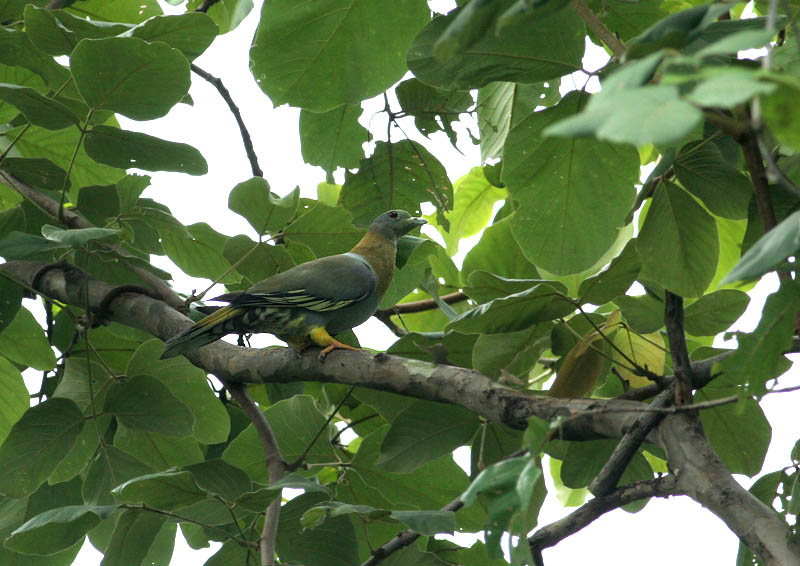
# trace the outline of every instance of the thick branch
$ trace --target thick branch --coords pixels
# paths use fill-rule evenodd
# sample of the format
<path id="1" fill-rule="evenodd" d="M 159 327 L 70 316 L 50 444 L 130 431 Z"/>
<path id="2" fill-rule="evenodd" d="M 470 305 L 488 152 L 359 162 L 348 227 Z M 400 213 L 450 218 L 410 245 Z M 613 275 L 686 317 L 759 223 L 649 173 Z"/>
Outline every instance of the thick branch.
<path id="1" fill-rule="evenodd" d="M 20 181 L 5 171 L 0 169 L 0 179 L 44 212 L 55 219 L 59 218 L 60 207 L 58 203 L 46 195 Z M 161 299 L 173 308 L 182 309 L 184 302 L 165 281 L 143 268 L 131 265 L 125 265 L 134 273 Z M 95 226 L 79 215 L 68 209 L 62 209 L 63 222 L 70 228 L 91 228 Z M 112 245 L 107 247 L 124 257 L 132 257 L 128 251 L 117 245 Z"/>
<path id="2" fill-rule="evenodd" d="M 684 327 L 683 298 L 665 289 L 665 323 L 671 358 L 676 381 L 675 396 L 675 404 L 680 405 L 691 403 L 692 371 L 686 341 Z"/>
<path id="3" fill-rule="evenodd" d="M 538 530 L 528 539 L 534 558 L 538 557 L 541 562 L 541 550 L 553 546 L 565 538 L 579 531 L 607 512 L 618 508 L 635 501 L 652 497 L 668 497 L 682 493 L 677 488 L 677 482 L 675 476 L 665 476 L 655 479 L 641 482 L 620 488 L 607 495 L 593 498 L 576 510 L 565 517 Z"/>
<path id="4" fill-rule="evenodd" d="M 238 385 L 226 385 L 231 395 L 252 423 L 261 442 L 266 458 L 268 475 L 270 484 L 275 484 L 284 476 L 286 465 L 275 437 L 265 416 L 249 395 L 245 387 Z M 276 498 L 267 506 L 264 523 L 259 543 L 261 566 L 273 566 L 275 562 L 275 553 L 277 533 L 281 504 L 281 490 L 279 490 Z"/>
<path id="5" fill-rule="evenodd" d="M 244 122 L 238 107 L 234 102 L 229 92 L 220 79 L 203 70 L 193 63 L 190 69 L 215 87 L 228 106 L 238 125 L 248 159 L 251 165 L 251 169 L 254 176 L 259 177 L 263 177 L 263 172 L 260 167 L 255 152 L 249 132 Z M 212 5 L 216 2 L 204 2 L 204 4 Z M 199 7 L 196 11 L 202 11 Z"/>
<path id="6" fill-rule="evenodd" d="M 608 29 L 605 25 L 583 0 L 570 0 L 570 5 L 573 9 L 583 20 L 587 26 L 591 30 L 610 48 L 616 59 L 621 59 L 624 55 L 626 51 L 626 47 L 616 36 L 612 31 Z"/>
<path id="7" fill-rule="evenodd" d="M 666 417 L 653 433 L 657 441 L 666 451 L 670 467 L 678 477 L 678 490 L 700 503 L 724 521 L 727 525 L 763 562 L 764 566 L 792 566 L 800 564 L 800 545 L 791 535 L 788 527 L 776 512 L 754 497 L 737 482 L 719 459 L 704 434 L 699 419 L 689 414 L 680 413 Z"/>

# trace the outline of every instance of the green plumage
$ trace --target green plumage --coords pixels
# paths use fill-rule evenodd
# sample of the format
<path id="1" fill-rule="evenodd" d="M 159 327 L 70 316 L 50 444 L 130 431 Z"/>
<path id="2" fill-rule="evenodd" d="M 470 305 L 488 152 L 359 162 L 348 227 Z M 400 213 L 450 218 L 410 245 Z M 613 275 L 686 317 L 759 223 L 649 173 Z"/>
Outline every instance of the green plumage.
<path id="1" fill-rule="evenodd" d="M 329 336 L 352 328 L 362 323 L 374 313 L 383 294 L 390 284 L 393 275 L 397 238 L 425 222 L 400 209 L 382 214 L 373 222 L 364 238 L 348 253 L 325 257 L 304 263 L 261 281 L 242 293 L 223 296 L 220 300 L 229 300 L 230 304 L 199 321 L 186 331 L 171 338 L 166 344 L 162 358 L 184 354 L 231 333 L 247 333 L 268 332 L 294 345 L 303 346 L 313 343 L 326 347 L 325 354 L 332 348 L 345 346 Z"/>

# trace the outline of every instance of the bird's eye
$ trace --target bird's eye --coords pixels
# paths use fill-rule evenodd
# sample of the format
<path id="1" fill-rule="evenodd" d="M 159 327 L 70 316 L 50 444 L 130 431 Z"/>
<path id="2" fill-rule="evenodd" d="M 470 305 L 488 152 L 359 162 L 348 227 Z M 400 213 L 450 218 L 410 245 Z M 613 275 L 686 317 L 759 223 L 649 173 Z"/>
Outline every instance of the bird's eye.
<path id="1" fill-rule="evenodd" d="M 398 218 L 398 212 L 393 210 L 394 211 L 390 211 L 388 214 L 390 218 L 394 219 Z"/>

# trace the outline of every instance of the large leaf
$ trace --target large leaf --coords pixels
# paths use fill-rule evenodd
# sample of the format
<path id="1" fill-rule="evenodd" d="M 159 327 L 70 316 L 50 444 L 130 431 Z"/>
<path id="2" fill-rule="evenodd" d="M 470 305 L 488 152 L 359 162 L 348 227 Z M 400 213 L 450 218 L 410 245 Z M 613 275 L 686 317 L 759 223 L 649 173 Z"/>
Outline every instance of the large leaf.
<path id="1" fill-rule="evenodd" d="M 216 280 L 221 277 L 229 269 L 230 265 L 221 253 L 228 238 L 214 230 L 207 223 L 197 223 L 187 227 L 190 235 L 189 237 L 176 231 L 170 231 L 162 234 L 164 252 L 187 274 L 196 277 L 203 277 Z M 229 274 L 223 281 L 234 282 L 234 277 Z"/>
<path id="2" fill-rule="evenodd" d="M 23 295 L 23 288 L 15 280 L 0 276 L 0 333 L 4 329 L 11 323 L 21 306 Z M 0 255 L 4 255 L 0 250 Z M 1 247 L 3 242 L 0 242 Z"/>
<path id="3" fill-rule="evenodd" d="M 131 478 L 115 487 L 112 491 L 113 495 L 120 501 L 127 503 L 144 504 L 163 510 L 173 510 L 205 499 L 208 495 L 205 491 L 199 488 L 191 472 L 185 471 L 164 471 Z"/>
<path id="4" fill-rule="evenodd" d="M 29 409 L 14 425 L 0 448 L 0 459 L 4 464 L 0 470 L 0 493 L 17 498 L 26 496 L 34 492 L 47 477 L 53 468 L 67 453 L 78 436 L 84 424 L 84 416 L 73 401 L 54 398 L 46 401 Z"/>
<path id="5" fill-rule="evenodd" d="M 458 252 L 459 240 L 477 234 L 490 220 L 495 202 L 506 198 L 506 191 L 491 184 L 486 178 L 483 168 L 475 167 L 466 175 L 454 182 L 454 198 L 453 211 L 446 215 L 450 223 L 450 229 L 444 235 L 448 254 L 452 256 Z"/>
<path id="6" fill-rule="evenodd" d="M 747 384 L 751 392 L 759 395 L 764 393 L 767 381 L 776 377 L 785 370 L 783 354 L 791 347 L 796 312 L 800 309 L 800 287 L 796 282 L 783 282 L 781 288 L 767 298 L 761 318 L 754 332 L 738 336 L 739 345 L 735 352 L 719 364 L 722 372 L 721 380 L 726 384 L 736 385 Z"/>
<path id="7" fill-rule="evenodd" d="M 14 362 L 40 370 L 49 370 L 56 366 L 56 359 L 52 349 L 47 341 L 44 331 L 28 309 L 20 307 L 11 321 L 0 334 L 0 354 Z"/>
<path id="8" fill-rule="evenodd" d="M 110 516 L 117 506 L 72 505 L 53 509 L 37 515 L 19 527 L 4 541 L 4 545 L 10 549 L 24 554 L 49 555 L 65 549 L 82 540 L 87 532 L 102 520 Z"/>
<path id="9" fill-rule="evenodd" d="M 728 329 L 745 311 L 750 301 L 748 295 L 740 291 L 729 289 L 724 289 L 719 291 L 705 295 L 695 302 L 686 307 L 684 315 L 684 326 L 687 332 L 699 336 L 713 336 Z"/>
<path id="10" fill-rule="evenodd" d="M 449 454 L 456 448 L 469 442 L 479 428 L 479 421 L 474 414 L 459 407 L 417 400 L 408 408 L 397 416 L 393 422 L 381 445 L 381 454 L 377 462 L 380 468 L 394 472 L 410 472 L 427 462 L 445 454 Z"/>
<path id="11" fill-rule="evenodd" d="M 719 243 L 716 224 L 713 218 L 683 190 L 672 183 L 664 182 L 657 189 L 651 206 L 648 211 L 637 242 L 637 248 L 643 264 L 642 276 L 656 281 L 674 293 L 686 297 L 700 297 L 714 276 L 719 254 Z"/>
<path id="12" fill-rule="evenodd" d="M 219 31 L 218 27 L 208 15 L 200 12 L 187 12 L 180 15 L 167 15 L 153 17 L 133 28 L 124 35 L 138 38 L 151 42 L 162 42 L 180 51 L 191 61 L 200 55 L 209 47 Z"/>
<path id="13" fill-rule="evenodd" d="M 511 220 L 506 218 L 489 226 L 484 232 L 477 244 L 468 252 L 463 261 L 461 276 L 463 282 L 468 282 L 470 274 L 479 270 L 488 272 L 505 278 L 524 279 L 537 278 L 539 274 L 535 266 L 526 259 L 512 233 Z M 497 252 L 502 249 L 504 253 Z"/>
<path id="14" fill-rule="evenodd" d="M 24 16 L 26 29 L 31 40 L 37 48 L 50 55 L 69 55 L 81 39 L 87 38 L 96 39 L 110 37 L 127 31 L 130 27 L 124 24 L 93 21 L 77 17 L 65 11 L 42 8 L 29 4 L 25 9 Z"/>
<path id="15" fill-rule="evenodd" d="M 319 203 L 303 214 L 299 216 L 288 225 L 282 233 L 283 237 L 287 242 L 301 244 L 310 248 L 315 256 L 319 257 L 347 252 L 362 236 L 363 231 L 353 226 L 351 213 L 340 207 L 332 207 Z"/>
<path id="16" fill-rule="evenodd" d="M 738 219 L 745 218 L 753 190 L 750 181 L 737 169 L 725 161 L 721 152 L 716 145 L 705 140 L 701 142 L 693 142 L 683 147 L 676 157 L 673 165 L 677 178 L 685 188 L 700 199 L 713 213 L 727 218 Z"/>
<path id="17" fill-rule="evenodd" d="M 593 140 L 574 140 L 541 137 L 543 128 L 560 119 L 576 113 L 582 104 L 583 94 L 571 93 L 553 108 L 533 113 L 513 127 L 509 134 L 504 153 L 503 177 L 513 198 L 519 202 L 519 208 L 511 219 L 514 236 L 528 259 L 538 266 L 560 275 L 578 272 L 593 265 L 614 242 L 635 197 L 634 185 L 639 177 L 638 157 L 634 149 Z"/>
<path id="18" fill-rule="evenodd" d="M 267 181 L 260 177 L 254 177 L 235 186 L 229 195 L 228 205 L 231 210 L 243 216 L 259 235 L 274 234 L 283 228 L 296 214 L 299 203 L 299 190 L 295 189 L 283 197 L 279 197 L 271 192 Z"/>
<path id="19" fill-rule="evenodd" d="M 94 109 L 105 109 L 119 113 L 135 120 L 147 120 L 162 117 L 187 94 L 190 82 L 190 72 L 188 62 L 181 52 L 161 42 L 150 43 L 133 37 L 115 37 L 95 40 L 83 39 L 74 50 L 70 60 L 72 73 L 79 91 L 88 105 Z"/>
<path id="20" fill-rule="evenodd" d="M 0 357 L 0 390 L 4 391 L 0 399 L 0 442 L 5 439 L 12 427 L 29 407 L 30 399 L 20 371 L 10 362 L 4 358 Z"/>
<path id="21" fill-rule="evenodd" d="M 358 105 L 345 104 L 323 113 L 316 113 L 305 110 L 301 111 L 299 125 L 302 156 L 307 163 L 321 167 L 330 175 L 338 167 L 349 169 L 357 168 L 364 154 L 362 144 L 370 139 L 370 133 L 357 122 L 362 110 Z"/>
<path id="22" fill-rule="evenodd" d="M 422 2 L 375 3 L 366 1 L 326 0 L 300 5 L 290 0 L 264 2 L 259 25 L 250 50 L 251 70 L 256 81 L 276 106 L 286 103 L 321 113 L 344 104 L 358 104 L 364 99 L 377 95 L 402 77 L 406 70 L 404 55 L 412 38 L 429 19 L 428 7 Z"/>
<path id="23" fill-rule="evenodd" d="M 112 535 L 104 554 L 103 566 L 129 566 L 133 564 L 140 564 L 147 554 L 166 518 L 162 515 L 145 511 L 129 509 L 124 511 L 118 519 Z"/>
<path id="24" fill-rule="evenodd" d="M 92 128 L 86 136 L 84 143 L 87 154 L 93 159 L 104 164 L 124 169 L 133 167 L 150 171 L 171 171 L 182 172 L 194 175 L 205 175 L 208 171 L 208 165 L 199 151 L 190 145 L 169 141 L 142 133 L 123 130 L 100 125 Z"/>
<path id="25" fill-rule="evenodd" d="M 457 88 L 462 90 L 482 87 L 494 81 L 507 81 L 521 83 L 533 83 L 556 78 L 580 69 L 580 63 L 584 50 L 584 26 L 579 17 L 571 10 L 564 10 L 547 18 L 530 17 L 497 31 L 493 26 L 485 27 L 482 34 L 469 45 L 457 51 L 454 56 L 444 61 L 437 59 L 434 52 L 436 43 L 446 28 L 459 16 L 459 10 L 454 10 L 447 15 L 434 18 L 416 38 L 408 53 L 409 68 L 419 80 L 436 87 L 447 89 Z"/>
<path id="26" fill-rule="evenodd" d="M 800 211 L 795 211 L 757 241 L 743 256 L 733 269 L 725 277 L 721 283 L 730 282 L 757 277 L 771 270 L 788 257 L 795 254 L 800 248 Z"/>
<path id="27" fill-rule="evenodd" d="M 337 459 L 325 432 L 312 444 L 313 440 L 325 425 L 325 418 L 315 406 L 312 398 L 304 395 L 298 395 L 274 404 L 264 412 L 276 437 L 284 459 L 288 462 L 293 462 L 298 458 L 310 447 L 305 459 L 308 463 L 330 462 Z M 247 472 L 253 480 L 267 483 L 267 474 L 265 456 L 260 446 L 260 442 L 253 426 L 249 426 L 235 438 L 224 451 L 223 460 Z"/>
<path id="28" fill-rule="evenodd" d="M 410 140 L 389 144 L 379 141 L 372 156 L 362 160 L 357 173 L 347 173 L 340 197 L 342 205 L 354 214 L 354 224 L 362 226 L 368 226 L 375 217 L 392 208 L 404 209 L 417 217 L 420 212 L 420 203 L 428 201 L 433 202 L 440 211 L 453 208 L 453 189 L 443 165 L 421 145 Z"/>
<path id="29" fill-rule="evenodd" d="M 84 502 L 88 504 L 101 505 L 116 503 L 116 499 L 112 496 L 111 491 L 115 486 L 133 477 L 139 476 L 153 472 L 153 468 L 132 455 L 112 445 L 105 445 L 99 450 L 89 465 L 84 477 L 81 491 Z M 89 426 L 85 428 L 95 428 Z"/>
<path id="30" fill-rule="evenodd" d="M 171 393 L 168 388 L 155 378 L 145 375 L 139 375 L 111 388 L 106 397 L 104 410 L 114 415 L 121 424 L 129 428 L 155 432 L 168 436 L 183 437 L 191 435 L 193 431 L 194 419 L 192 412 Z"/>
<path id="31" fill-rule="evenodd" d="M 80 120 L 69 108 L 57 101 L 42 95 L 32 88 L 3 83 L 0 87 L 0 100 L 12 105 L 19 109 L 30 123 L 49 129 L 55 130 L 78 124 Z"/>
<path id="32" fill-rule="evenodd" d="M 192 412 L 194 416 L 193 436 L 201 443 L 208 444 L 223 442 L 227 439 L 230 429 L 230 421 L 223 405 L 215 395 L 207 382 L 206 373 L 192 364 L 182 357 L 176 357 L 164 360 L 158 359 L 162 352 L 161 341 L 151 340 L 143 343 L 129 359 L 126 370 L 127 375 L 150 375 L 158 379 L 168 388 L 172 395 Z"/>

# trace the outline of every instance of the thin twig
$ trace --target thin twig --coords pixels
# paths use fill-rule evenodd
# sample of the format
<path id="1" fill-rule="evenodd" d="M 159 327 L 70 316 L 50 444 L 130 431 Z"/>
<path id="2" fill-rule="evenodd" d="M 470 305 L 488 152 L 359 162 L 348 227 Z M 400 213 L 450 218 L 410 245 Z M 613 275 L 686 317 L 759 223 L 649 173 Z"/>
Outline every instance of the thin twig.
<path id="1" fill-rule="evenodd" d="M 570 5 L 574 11 L 578 14 L 588 27 L 610 48 L 616 59 L 620 59 L 626 54 L 626 48 L 623 42 L 610 30 L 605 25 L 583 0 L 570 0 Z"/>
<path id="2" fill-rule="evenodd" d="M 249 395 L 246 388 L 241 384 L 232 384 L 226 383 L 225 385 L 234 399 L 252 423 L 259 437 L 265 454 L 270 485 L 275 484 L 282 478 L 286 470 L 286 465 L 275 437 L 265 416 Z M 273 566 L 275 562 L 275 550 L 278 524 L 281 505 L 281 490 L 278 490 L 277 497 L 267 506 L 263 528 L 259 541 L 259 548 L 261 560 L 261 566 Z"/>
<path id="3" fill-rule="evenodd" d="M 417 313 L 436 309 L 438 306 L 434 299 L 423 299 L 423 300 L 401 303 L 389 308 L 378 310 L 376 316 L 385 314 L 387 315 L 406 314 Z M 463 292 L 460 291 L 443 295 L 439 298 L 447 304 L 453 304 L 467 300 L 470 298 Z"/>
<path id="4" fill-rule="evenodd" d="M 373 551 L 370 558 L 363 562 L 361 566 L 375 566 L 391 554 L 411 544 L 418 539 L 421 535 L 411 529 L 407 529 Z M 454 512 L 460 509 L 464 505 L 459 497 L 446 505 L 440 510 L 445 511 L 450 511 Z"/>
<path id="5" fill-rule="evenodd" d="M 538 530 L 527 539 L 534 557 L 534 564 L 543 565 L 541 553 L 543 549 L 553 546 L 562 540 L 581 530 L 605 513 L 635 501 L 652 497 L 668 497 L 682 494 L 677 488 L 677 482 L 675 476 L 670 475 L 645 481 L 623 487 L 606 496 L 593 498 L 576 510 L 565 517 Z"/>
<path id="6" fill-rule="evenodd" d="M 294 471 L 300 466 L 316 442 L 322 434 L 328 427 L 335 416 L 352 393 L 356 387 L 355 385 L 351 385 L 345 394 L 328 417 L 323 425 L 319 429 L 314 437 L 299 457 L 293 462 L 287 466 L 287 471 Z"/>
<path id="7" fill-rule="evenodd" d="M 228 106 L 231 112 L 234 116 L 238 125 L 248 159 L 251 165 L 251 169 L 254 176 L 259 177 L 263 177 L 263 172 L 260 167 L 255 153 L 249 132 L 243 120 L 238 107 L 234 102 L 229 92 L 220 79 L 214 76 L 192 63 L 190 69 L 215 87 Z M 216 2 L 203 2 L 210 7 Z M 197 11 L 203 11 L 199 7 Z"/>

